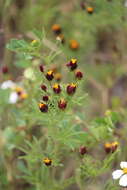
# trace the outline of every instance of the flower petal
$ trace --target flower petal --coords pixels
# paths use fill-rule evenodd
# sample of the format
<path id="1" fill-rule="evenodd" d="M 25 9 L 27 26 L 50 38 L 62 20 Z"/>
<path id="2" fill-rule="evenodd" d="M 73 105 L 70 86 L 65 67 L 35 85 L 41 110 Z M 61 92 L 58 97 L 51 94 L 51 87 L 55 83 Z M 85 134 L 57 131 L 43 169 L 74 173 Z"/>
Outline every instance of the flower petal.
<path id="1" fill-rule="evenodd" d="M 16 92 L 12 92 L 9 97 L 9 103 L 11 104 L 15 104 L 18 100 L 18 96 Z"/>
<path id="2" fill-rule="evenodd" d="M 127 185 L 127 174 L 125 175 L 124 175 L 120 178 L 119 185 L 123 187 L 126 187 Z"/>
<path id="3" fill-rule="evenodd" d="M 123 175 L 123 171 L 121 170 L 117 170 L 113 172 L 112 175 L 113 179 L 118 179 Z"/>
<path id="4" fill-rule="evenodd" d="M 127 168 L 127 162 L 123 161 L 120 163 L 120 166 L 123 170 L 123 168 Z"/>

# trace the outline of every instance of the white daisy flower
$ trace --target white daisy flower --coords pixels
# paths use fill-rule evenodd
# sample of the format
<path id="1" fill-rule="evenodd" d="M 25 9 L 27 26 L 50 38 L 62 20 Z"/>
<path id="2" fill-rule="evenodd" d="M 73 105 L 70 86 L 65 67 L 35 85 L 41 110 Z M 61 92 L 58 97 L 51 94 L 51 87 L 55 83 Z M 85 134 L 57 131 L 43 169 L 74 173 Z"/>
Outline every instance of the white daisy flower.
<path id="1" fill-rule="evenodd" d="M 12 92 L 9 97 L 9 103 L 11 104 L 15 104 L 18 100 L 18 94 L 16 92 Z"/>
<path id="2" fill-rule="evenodd" d="M 120 165 L 121 169 L 114 171 L 112 174 L 113 179 L 116 179 L 114 180 L 119 179 L 121 179 L 119 181 L 119 185 L 123 187 L 127 187 L 127 162 L 123 161 L 120 163 Z"/>
<path id="3" fill-rule="evenodd" d="M 1 89 L 5 89 L 12 88 L 16 85 L 15 84 L 13 81 L 9 80 L 5 81 L 1 84 Z"/>

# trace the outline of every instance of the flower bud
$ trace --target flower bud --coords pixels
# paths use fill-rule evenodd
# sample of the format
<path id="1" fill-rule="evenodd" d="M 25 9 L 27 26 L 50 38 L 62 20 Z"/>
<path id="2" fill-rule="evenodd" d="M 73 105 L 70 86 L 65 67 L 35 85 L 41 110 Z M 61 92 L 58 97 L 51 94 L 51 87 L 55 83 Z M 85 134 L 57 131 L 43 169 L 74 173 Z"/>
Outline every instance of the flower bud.
<path id="1" fill-rule="evenodd" d="M 80 80 L 81 79 L 83 78 L 83 73 L 80 71 L 76 71 L 75 73 L 75 77 Z"/>
<path id="2" fill-rule="evenodd" d="M 80 4 L 80 7 L 84 10 L 86 7 L 85 1 L 84 3 L 83 0 Z"/>
<path id="3" fill-rule="evenodd" d="M 110 153 L 112 149 L 112 147 L 111 143 L 106 143 L 105 142 L 104 147 L 106 153 Z"/>
<path id="4" fill-rule="evenodd" d="M 60 25 L 56 24 L 55 23 L 52 27 L 52 32 L 53 30 L 54 34 L 58 35 L 61 34 L 62 29 L 61 29 Z"/>
<path id="5" fill-rule="evenodd" d="M 76 84 L 75 84 L 71 83 L 73 84 L 69 84 L 66 89 L 66 90 L 69 95 L 73 95 L 75 93 L 76 89 Z"/>
<path id="6" fill-rule="evenodd" d="M 79 152 L 82 156 L 83 155 L 87 153 L 87 148 L 85 146 L 81 146 L 83 147 L 80 147 Z"/>
<path id="7" fill-rule="evenodd" d="M 49 97 L 48 96 L 44 96 L 42 97 L 43 101 L 47 102 L 49 99 Z"/>
<path id="8" fill-rule="evenodd" d="M 115 142 L 114 142 L 110 145 L 112 145 L 112 152 L 113 154 L 116 150 L 119 144 L 116 140 Z"/>
<path id="9" fill-rule="evenodd" d="M 8 67 L 7 66 L 3 66 L 1 69 L 1 70 L 3 74 L 7 74 L 8 72 Z"/>
<path id="10" fill-rule="evenodd" d="M 46 79 L 50 81 L 53 80 L 54 76 L 53 71 L 51 70 L 49 71 L 48 71 L 46 75 L 45 74 Z"/>
<path id="11" fill-rule="evenodd" d="M 79 43 L 75 40 L 70 40 L 70 41 L 69 45 L 72 50 L 77 50 L 79 47 Z"/>
<path id="12" fill-rule="evenodd" d="M 67 107 L 67 103 L 66 100 L 62 99 L 61 98 L 59 102 L 58 100 L 58 107 L 62 110 L 63 110 Z"/>
<path id="13" fill-rule="evenodd" d="M 92 7 L 87 7 L 87 9 L 86 9 L 89 14 L 92 14 L 94 12 L 94 8 Z"/>
<path id="14" fill-rule="evenodd" d="M 39 67 L 40 71 L 43 72 L 44 72 L 44 66 L 41 64 Z"/>
<path id="15" fill-rule="evenodd" d="M 54 84 L 52 88 L 53 88 L 53 91 L 57 94 L 59 94 L 61 92 L 61 88 L 59 84 Z"/>
<path id="16" fill-rule="evenodd" d="M 45 85 L 41 85 L 41 89 L 46 92 L 47 88 Z"/>
<path id="17" fill-rule="evenodd" d="M 43 159 L 43 163 L 47 166 L 50 166 L 52 164 L 52 160 L 48 158 L 44 158 L 46 159 Z"/>
<path id="18" fill-rule="evenodd" d="M 41 112 L 46 112 L 44 113 L 48 112 L 48 105 L 44 104 L 45 103 L 40 103 L 39 106 Z"/>
<path id="19" fill-rule="evenodd" d="M 54 76 L 54 78 L 56 81 L 60 81 L 62 77 L 60 73 L 56 73 Z"/>

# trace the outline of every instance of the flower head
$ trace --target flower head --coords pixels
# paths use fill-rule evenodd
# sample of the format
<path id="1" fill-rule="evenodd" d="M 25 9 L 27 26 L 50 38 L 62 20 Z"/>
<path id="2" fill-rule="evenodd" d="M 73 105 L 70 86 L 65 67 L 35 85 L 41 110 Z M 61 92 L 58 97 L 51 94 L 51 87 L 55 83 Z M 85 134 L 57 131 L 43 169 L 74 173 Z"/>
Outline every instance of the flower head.
<path id="1" fill-rule="evenodd" d="M 59 24 L 56 24 L 52 25 L 52 31 L 55 32 L 53 33 L 57 35 L 61 34 L 62 29 L 61 28 Z"/>
<path id="2" fill-rule="evenodd" d="M 39 103 L 39 107 L 41 112 L 46 112 L 44 113 L 48 112 L 48 105 L 43 103 Z"/>
<path id="3" fill-rule="evenodd" d="M 117 170 L 115 170 L 112 174 L 112 176 L 114 180 L 119 179 L 119 185 L 123 187 L 127 187 L 127 162 L 123 161 L 120 163 L 120 165 L 121 169 Z"/>
<path id="4" fill-rule="evenodd" d="M 48 96 L 44 96 L 42 97 L 43 101 L 47 102 L 49 99 L 49 97 Z"/>
<path id="5" fill-rule="evenodd" d="M 83 73 L 79 70 L 75 72 L 75 77 L 80 80 L 81 79 L 83 78 Z"/>
<path id="6" fill-rule="evenodd" d="M 67 106 L 67 101 L 66 100 L 62 98 L 62 100 L 61 98 L 58 102 L 58 105 L 59 109 L 64 110 Z"/>
<path id="7" fill-rule="evenodd" d="M 89 14 L 92 14 L 94 10 L 94 8 L 92 7 L 87 7 L 87 9 L 86 9 Z"/>
<path id="8" fill-rule="evenodd" d="M 85 146 L 81 146 L 79 150 L 79 152 L 82 156 L 83 155 L 87 153 L 87 148 Z"/>
<path id="9" fill-rule="evenodd" d="M 41 87 L 42 90 L 46 92 L 47 88 L 46 86 L 42 84 Z"/>
<path id="10" fill-rule="evenodd" d="M 70 40 L 70 41 L 69 45 L 72 50 L 77 50 L 79 47 L 79 43 L 75 40 Z"/>
<path id="11" fill-rule="evenodd" d="M 46 166 L 50 166 L 52 164 L 52 160 L 48 158 L 44 158 L 43 161 L 43 162 Z"/>
<path id="12" fill-rule="evenodd" d="M 49 79 L 49 81 L 53 80 L 54 76 L 53 71 L 51 70 L 49 70 L 46 74 L 45 76 L 48 81 Z"/>
<path id="13" fill-rule="evenodd" d="M 115 142 L 109 143 L 110 142 L 105 143 L 104 148 L 106 153 L 111 153 L 115 152 L 119 144 L 116 140 Z"/>
<path id="14" fill-rule="evenodd" d="M 78 65 L 77 64 L 77 59 L 71 59 L 69 63 L 68 62 L 67 67 L 71 69 L 72 71 L 76 69 Z"/>
<path id="15" fill-rule="evenodd" d="M 53 90 L 56 94 L 59 94 L 61 92 L 61 88 L 59 84 L 55 83 L 57 84 L 55 84 L 52 86 Z"/>
<path id="16" fill-rule="evenodd" d="M 76 87 L 76 84 L 73 83 L 68 85 L 67 86 L 66 90 L 69 95 L 73 95 L 75 93 L 77 85 Z"/>

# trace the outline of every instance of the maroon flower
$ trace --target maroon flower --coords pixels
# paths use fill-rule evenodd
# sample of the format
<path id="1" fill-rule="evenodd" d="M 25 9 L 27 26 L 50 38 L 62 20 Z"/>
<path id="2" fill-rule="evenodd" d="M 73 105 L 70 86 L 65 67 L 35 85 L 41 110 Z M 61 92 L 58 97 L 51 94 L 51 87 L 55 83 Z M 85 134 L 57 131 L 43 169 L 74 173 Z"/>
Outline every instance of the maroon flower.
<path id="1" fill-rule="evenodd" d="M 39 67 L 40 71 L 43 72 L 44 72 L 44 66 L 41 64 Z"/>
<path id="2" fill-rule="evenodd" d="M 52 88 L 53 88 L 53 91 L 57 94 L 59 94 L 61 92 L 61 88 L 59 84 L 54 84 Z"/>
<path id="3" fill-rule="evenodd" d="M 45 113 L 48 112 L 48 105 L 43 103 L 39 103 L 39 105 L 40 111 Z"/>
<path id="4" fill-rule="evenodd" d="M 8 72 L 8 67 L 7 66 L 3 66 L 1 69 L 1 70 L 3 74 L 7 74 Z"/>
<path id="5" fill-rule="evenodd" d="M 75 76 L 76 78 L 80 80 L 81 79 L 83 78 L 83 73 L 80 71 L 76 71 Z"/>
<path id="6" fill-rule="evenodd" d="M 47 88 L 45 85 L 41 85 L 41 89 L 46 92 Z"/>
<path id="7" fill-rule="evenodd" d="M 48 71 L 46 75 L 45 75 L 47 79 L 47 80 L 51 81 L 54 77 L 53 71 L 51 70 L 49 71 Z"/>
<path id="8" fill-rule="evenodd" d="M 80 147 L 79 152 L 82 156 L 83 155 L 87 153 L 87 148 L 85 146 L 81 146 L 83 147 Z"/>
<path id="9" fill-rule="evenodd" d="M 47 101 L 46 102 L 50 99 L 49 98 L 48 96 L 44 96 L 42 97 L 43 101 Z"/>
<path id="10" fill-rule="evenodd" d="M 66 65 L 69 69 L 70 67 L 70 71 L 71 69 L 72 71 L 76 69 L 78 65 L 77 64 L 77 59 L 71 59 L 70 62 Z"/>
<path id="11" fill-rule="evenodd" d="M 71 83 L 73 84 L 69 84 L 66 89 L 66 90 L 69 95 L 73 95 L 75 93 L 76 89 L 76 84 L 75 84 Z"/>
<path id="12" fill-rule="evenodd" d="M 84 10 L 86 7 L 85 1 L 84 3 L 83 0 L 80 4 L 81 8 Z"/>
<path id="13" fill-rule="evenodd" d="M 63 99 L 60 99 L 60 101 L 58 101 L 58 107 L 62 110 L 64 110 L 67 106 L 67 101 Z"/>

